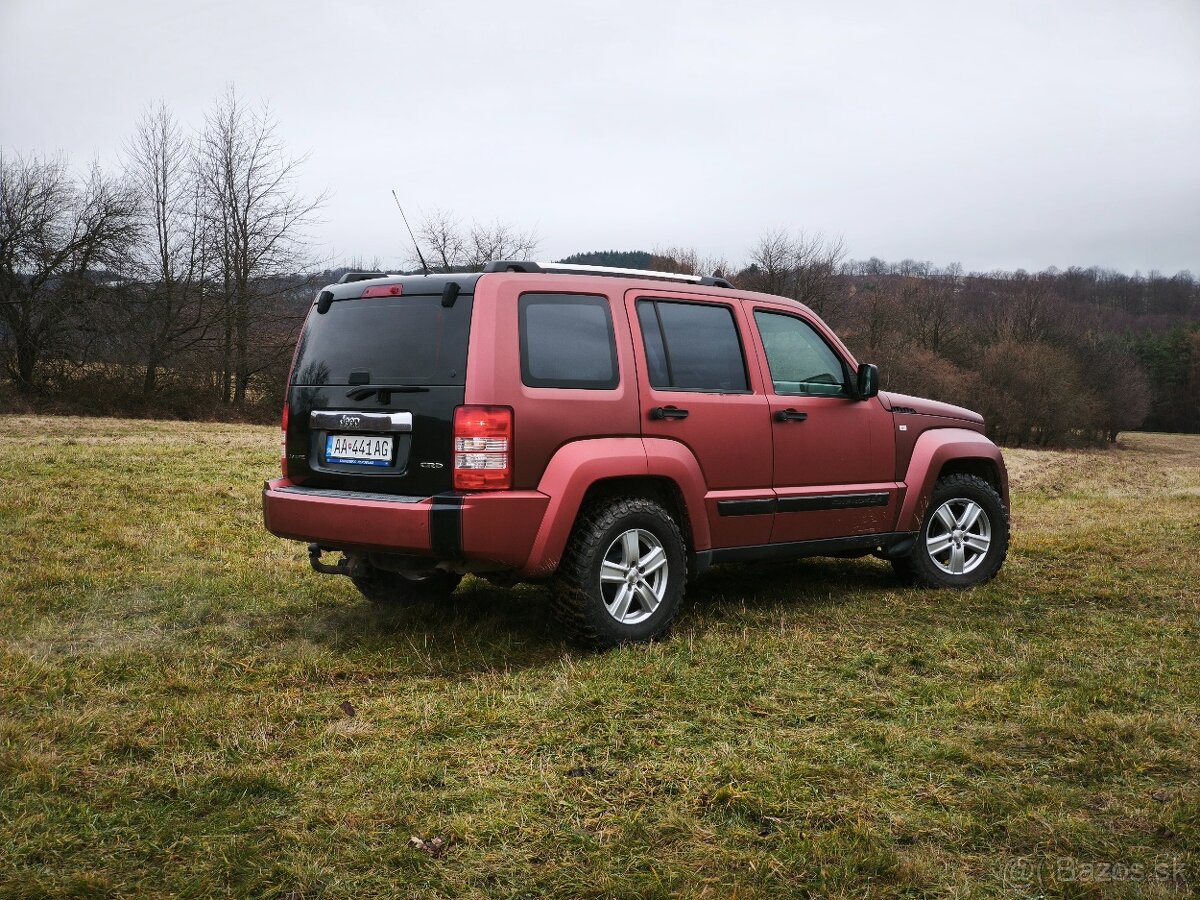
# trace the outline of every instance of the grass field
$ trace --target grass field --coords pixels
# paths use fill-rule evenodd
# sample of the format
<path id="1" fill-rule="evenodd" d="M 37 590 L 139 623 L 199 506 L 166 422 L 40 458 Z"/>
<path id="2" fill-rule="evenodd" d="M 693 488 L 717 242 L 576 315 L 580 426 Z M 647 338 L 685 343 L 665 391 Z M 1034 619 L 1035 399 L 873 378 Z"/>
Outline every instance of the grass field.
<path id="1" fill-rule="evenodd" d="M 882 562 L 816 560 L 761 569 L 718 568 L 691 593 L 671 641 L 595 656 L 560 640 L 539 587 L 504 591 L 468 579 L 451 605 L 380 611 L 361 600 L 348 581 L 311 574 L 300 545 L 276 540 L 261 529 L 258 488 L 276 467 L 277 429 L 66 418 L 0 418 L 0 896 L 383 896 L 1182 896 L 1200 887 L 1200 437 L 1123 435 L 1119 450 L 1089 453 L 1009 452 L 1014 488 L 1014 547 L 997 581 L 964 594 L 902 588 Z"/>

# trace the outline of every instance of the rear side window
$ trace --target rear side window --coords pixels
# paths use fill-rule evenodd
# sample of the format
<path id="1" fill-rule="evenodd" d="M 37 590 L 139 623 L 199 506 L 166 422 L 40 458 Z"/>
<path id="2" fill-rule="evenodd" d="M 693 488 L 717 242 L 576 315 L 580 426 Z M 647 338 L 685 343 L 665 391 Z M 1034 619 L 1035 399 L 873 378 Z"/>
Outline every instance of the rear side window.
<path id="1" fill-rule="evenodd" d="M 602 295 L 526 293 L 520 296 L 518 303 L 522 383 L 532 387 L 573 388 L 601 390 L 617 388 L 619 376 L 612 318 L 608 299 Z"/>
<path id="2" fill-rule="evenodd" d="M 653 388 L 724 393 L 747 392 L 748 386 L 744 355 L 732 310 L 728 306 L 657 300 L 638 300 L 637 311 L 647 358 L 649 382 Z"/>
<path id="3" fill-rule="evenodd" d="M 355 299 L 334 302 L 325 314 L 310 312 L 294 368 L 293 383 L 299 385 L 349 385 L 351 372 L 356 374 L 356 383 L 363 380 L 375 385 L 464 385 L 473 296 L 463 294 L 451 308 L 442 307 L 440 296 L 419 296 Z"/>

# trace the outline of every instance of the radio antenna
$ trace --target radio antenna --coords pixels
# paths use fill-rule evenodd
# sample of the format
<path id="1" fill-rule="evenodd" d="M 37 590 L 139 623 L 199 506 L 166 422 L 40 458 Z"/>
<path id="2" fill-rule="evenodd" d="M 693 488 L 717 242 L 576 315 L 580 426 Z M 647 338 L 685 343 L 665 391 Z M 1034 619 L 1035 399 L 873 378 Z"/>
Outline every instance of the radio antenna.
<path id="1" fill-rule="evenodd" d="M 414 245 L 419 261 L 420 261 L 425 275 L 431 275 L 430 270 L 424 259 L 417 241 L 401 205 L 394 189 L 392 189 L 391 193 Z"/>

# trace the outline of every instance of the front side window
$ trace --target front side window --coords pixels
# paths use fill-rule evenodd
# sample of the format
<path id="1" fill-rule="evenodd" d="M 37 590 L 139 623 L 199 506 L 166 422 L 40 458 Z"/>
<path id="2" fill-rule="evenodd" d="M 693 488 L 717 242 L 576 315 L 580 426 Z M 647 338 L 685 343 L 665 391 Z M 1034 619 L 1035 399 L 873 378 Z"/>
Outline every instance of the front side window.
<path id="1" fill-rule="evenodd" d="M 816 331 L 807 322 L 793 316 L 756 310 L 755 318 L 765 351 L 775 393 L 782 395 L 845 396 L 847 379 L 845 367 L 840 359 Z"/>
<path id="2" fill-rule="evenodd" d="M 518 302 L 522 380 L 525 385 L 535 387 L 597 389 L 615 389 L 619 382 L 617 356 L 612 319 L 608 298 L 598 295 L 570 294 L 530 294 L 522 294 Z"/>
<path id="3" fill-rule="evenodd" d="M 637 311 L 647 357 L 648 377 L 651 387 L 663 390 L 685 390 L 719 393 L 748 392 L 748 381 L 742 347 L 732 309 L 723 305 L 644 299 L 637 302 Z"/>

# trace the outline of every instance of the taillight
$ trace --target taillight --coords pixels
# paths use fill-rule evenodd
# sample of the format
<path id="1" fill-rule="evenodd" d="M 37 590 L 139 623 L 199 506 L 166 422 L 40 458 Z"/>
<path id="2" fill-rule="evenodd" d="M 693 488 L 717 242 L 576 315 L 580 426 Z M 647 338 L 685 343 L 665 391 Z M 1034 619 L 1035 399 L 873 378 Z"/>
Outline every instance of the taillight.
<path id="1" fill-rule="evenodd" d="M 290 404 L 285 402 L 282 413 L 281 426 L 280 457 L 280 463 L 282 475 L 286 477 L 288 474 L 287 451 L 287 436 Z"/>
<path id="2" fill-rule="evenodd" d="M 361 298 L 371 298 L 395 296 L 400 296 L 403 292 L 403 286 L 400 284 L 390 284 L 392 285 L 374 286 L 366 288 L 361 295 Z"/>
<path id="3" fill-rule="evenodd" d="M 461 406 L 456 408 L 454 420 L 454 488 L 464 490 L 496 490 L 512 488 L 512 448 L 513 414 L 511 408 L 491 406 Z"/>

